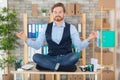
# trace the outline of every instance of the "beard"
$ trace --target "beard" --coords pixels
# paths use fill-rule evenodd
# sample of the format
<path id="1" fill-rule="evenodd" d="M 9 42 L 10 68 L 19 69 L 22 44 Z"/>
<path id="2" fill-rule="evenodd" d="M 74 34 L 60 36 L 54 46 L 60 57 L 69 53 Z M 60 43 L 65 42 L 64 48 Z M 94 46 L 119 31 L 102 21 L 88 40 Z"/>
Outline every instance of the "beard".
<path id="1" fill-rule="evenodd" d="M 58 22 L 59 22 L 63 20 L 64 18 L 60 16 L 57 16 L 53 19 Z"/>

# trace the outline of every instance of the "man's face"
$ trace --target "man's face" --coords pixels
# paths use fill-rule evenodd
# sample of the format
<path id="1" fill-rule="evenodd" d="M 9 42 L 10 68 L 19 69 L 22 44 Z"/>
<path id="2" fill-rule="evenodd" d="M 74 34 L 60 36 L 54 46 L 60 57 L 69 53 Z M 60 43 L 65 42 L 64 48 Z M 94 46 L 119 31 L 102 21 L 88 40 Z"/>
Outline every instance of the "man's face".
<path id="1" fill-rule="evenodd" d="M 53 17 L 54 21 L 60 22 L 61 21 L 64 19 L 64 12 L 62 7 L 55 7 L 53 10 Z"/>

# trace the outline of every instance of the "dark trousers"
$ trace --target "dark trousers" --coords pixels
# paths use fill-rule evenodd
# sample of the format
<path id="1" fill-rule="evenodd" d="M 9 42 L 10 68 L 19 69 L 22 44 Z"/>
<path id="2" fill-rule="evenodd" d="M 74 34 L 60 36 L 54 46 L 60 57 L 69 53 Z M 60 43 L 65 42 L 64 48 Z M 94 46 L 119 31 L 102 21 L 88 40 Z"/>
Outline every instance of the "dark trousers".
<path id="1" fill-rule="evenodd" d="M 38 66 L 39 66 L 43 68 L 49 69 L 55 71 L 61 66 L 64 67 L 69 66 L 77 64 L 76 63 L 79 59 L 79 55 L 76 53 L 70 53 L 66 55 L 61 55 L 55 56 L 45 55 L 36 53 L 35 55 L 34 53 L 33 60 Z M 55 68 L 58 67 L 57 69 Z"/>

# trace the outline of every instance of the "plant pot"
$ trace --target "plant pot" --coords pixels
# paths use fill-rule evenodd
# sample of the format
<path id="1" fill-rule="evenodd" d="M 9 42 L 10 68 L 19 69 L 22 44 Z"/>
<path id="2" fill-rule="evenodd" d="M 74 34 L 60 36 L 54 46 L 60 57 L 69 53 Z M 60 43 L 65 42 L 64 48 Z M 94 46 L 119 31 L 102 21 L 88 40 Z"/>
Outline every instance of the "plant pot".
<path id="1" fill-rule="evenodd" d="M 46 13 L 42 13 L 42 16 L 46 16 Z"/>
<path id="2" fill-rule="evenodd" d="M 3 74 L 2 76 L 2 80 L 13 80 L 13 75 L 11 74 Z"/>

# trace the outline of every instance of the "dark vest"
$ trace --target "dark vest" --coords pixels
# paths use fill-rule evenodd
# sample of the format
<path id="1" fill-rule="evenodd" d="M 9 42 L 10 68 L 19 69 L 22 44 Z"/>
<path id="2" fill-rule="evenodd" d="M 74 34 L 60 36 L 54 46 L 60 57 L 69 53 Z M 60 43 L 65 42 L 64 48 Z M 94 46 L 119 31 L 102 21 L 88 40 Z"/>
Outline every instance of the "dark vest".
<path id="1" fill-rule="evenodd" d="M 64 30 L 63 33 L 62 38 L 59 44 L 58 44 L 52 40 L 52 30 L 53 22 L 51 23 L 49 23 L 46 30 L 45 37 L 46 35 L 46 40 L 48 44 L 48 55 L 54 56 L 61 55 L 65 55 L 72 52 L 72 43 L 70 35 L 70 24 L 66 23 L 65 24 Z"/>

